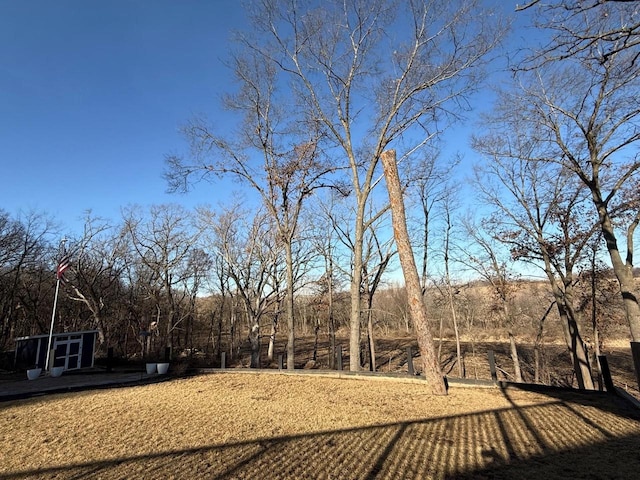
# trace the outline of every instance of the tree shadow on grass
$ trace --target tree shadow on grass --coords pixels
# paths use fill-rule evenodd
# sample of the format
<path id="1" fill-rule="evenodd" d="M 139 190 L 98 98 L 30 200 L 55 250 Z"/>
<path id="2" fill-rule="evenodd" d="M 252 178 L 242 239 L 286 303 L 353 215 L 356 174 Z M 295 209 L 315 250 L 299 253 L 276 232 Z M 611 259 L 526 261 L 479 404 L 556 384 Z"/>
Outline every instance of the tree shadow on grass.
<path id="1" fill-rule="evenodd" d="M 507 388 L 502 391 L 511 403 L 512 407 L 469 414 L 306 434 L 265 438 L 221 445 L 217 444 L 67 465 L 54 465 L 44 468 L 0 473 L 0 479 L 49 478 L 123 478 L 199 478 L 342 479 L 513 478 L 635 478 L 640 469 L 640 421 L 623 406 L 601 400 L 597 402 L 577 393 L 552 392 L 547 402 L 522 407 L 514 397 L 513 391 Z"/>
<path id="2" fill-rule="evenodd" d="M 629 432 L 623 434 L 619 429 L 620 425 L 640 421 L 640 412 L 621 397 L 600 392 L 582 392 L 570 389 L 542 387 L 537 385 L 511 384 L 501 391 L 513 407 L 511 411 L 517 418 L 509 426 L 519 425 L 534 438 L 541 451 L 538 455 L 524 456 L 510 448 L 506 458 L 498 454 L 492 449 L 481 452 L 489 462 L 486 466 L 472 471 L 449 474 L 444 478 L 465 480 L 470 479 L 571 479 L 575 478 L 602 479 L 637 479 L 640 466 L 640 434 Z M 537 412 L 535 408 L 519 407 L 511 397 L 516 390 L 534 391 L 555 399 L 553 408 L 547 408 Z M 501 427 L 503 438 L 513 439 L 522 436 L 522 432 L 507 432 L 507 428 Z"/>

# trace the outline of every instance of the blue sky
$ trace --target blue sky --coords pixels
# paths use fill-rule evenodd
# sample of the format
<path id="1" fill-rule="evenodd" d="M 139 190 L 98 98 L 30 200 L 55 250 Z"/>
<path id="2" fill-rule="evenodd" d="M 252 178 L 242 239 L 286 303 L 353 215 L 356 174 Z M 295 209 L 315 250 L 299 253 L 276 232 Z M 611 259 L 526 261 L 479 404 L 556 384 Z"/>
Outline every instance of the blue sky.
<path id="1" fill-rule="evenodd" d="M 121 207 L 131 204 L 183 203 L 188 206 L 205 202 L 218 203 L 210 190 L 184 196 L 165 194 L 166 184 L 162 177 L 164 155 L 185 148 L 178 127 L 195 114 L 204 112 L 215 118 L 220 92 L 229 91 L 229 71 L 222 65 L 232 28 L 242 28 L 244 15 L 237 0 L 116 0 L 112 1 L 34 0 L 24 1 L 0 0 L 0 162 L 3 181 L 0 196 L 0 207 L 13 215 L 33 209 L 47 211 L 69 227 L 88 209 L 103 217 L 117 220 Z"/>
<path id="2" fill-rule="evenodd" d="M 119 218 L 121 208 L 131 204 L 147 205 L 174 202 L 190 207 L 204 203 L 216 205 L 238 188 L 237 184 L 220 184 L 213 188 L 200 188 L 186 196 L 166 193 L 166 184 L 162 177 L 165 155 L 184 152 L 186 144 L 178 128 L 194 115 L 204 113 L 218 124 L 224 124 L 224 113 L 220 107 L 220 95 L 233 90 L 230 72 L 224 65 L 232 30 L 246 27 L 240 0 L 120 0 L 98 1 L 64 0 L 0 0 L 0 168 L 3 180 L 0 192 L 0 207 L 13 215 L 31 210 L 46 211 L 68 228 L 78 228 L 84 211 L 91 209 L 95 215 L 114 220 Z M 469 126 L 448 135 L 455 140 L 456 148 L 466 148 Z M 504 1 L 504 9 L 512 12 L 516 2 Z"/>

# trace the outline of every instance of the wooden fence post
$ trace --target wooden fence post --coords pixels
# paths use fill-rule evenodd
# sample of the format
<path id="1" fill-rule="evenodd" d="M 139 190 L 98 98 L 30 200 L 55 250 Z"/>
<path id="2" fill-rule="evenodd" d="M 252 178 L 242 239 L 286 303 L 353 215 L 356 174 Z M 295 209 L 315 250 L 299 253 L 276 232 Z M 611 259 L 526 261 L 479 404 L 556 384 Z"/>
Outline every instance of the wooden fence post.
<path id="1" fill-rule="evenodd" d="M 615 390 L 611 375 L 610 370 L 608 363 L 607 357 L 603 355 L 599 355 L 598 358 L 600 364 L 602 375 L 606 390 L 609 393 L 615 393 Z"/>
<path id="2" fill-rule="evenodd" d="M 640 389 L 640 342 L 631 342 L 631 352 L 633 360 L 635 370 L 636 378 L 638 382 L 638 386 Z"/>
<path id="3" fill-rule="evenodd" d="M 337 354 L 336 352 L 337 358 L 337 370 L 342 372 L 343 368 L 342 347 L 340 344 L 337 348 Z"/>
<path id="4" fill-rule="evenodd" d="M 220 368 L 223 369 L 227 368 L 226 367 L 226 352 L 222 351 L 224 352 L 221 352 L 221 364 Z"/>

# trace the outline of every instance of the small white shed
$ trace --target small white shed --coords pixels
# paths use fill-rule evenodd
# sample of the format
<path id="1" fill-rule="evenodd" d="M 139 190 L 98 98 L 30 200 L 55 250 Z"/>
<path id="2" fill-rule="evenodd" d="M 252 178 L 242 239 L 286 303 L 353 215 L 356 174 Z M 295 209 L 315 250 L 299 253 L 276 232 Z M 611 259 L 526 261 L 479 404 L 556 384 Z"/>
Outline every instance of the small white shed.
<path id="1" fill-rule="evenodd" d="M 52 348 L 54 355 L 52 367 L 62 367 L 66 370 L 74 370 L 94 367 L 96 340 L 98 333 L 97 329 L 88 331 L 54 333 L 52 337 Z M 28 368 L 35 365 L 44 367 L 47 353 L 48 335 L 44 334 L 16 338 L 15 363 L 16 368 Z"/>

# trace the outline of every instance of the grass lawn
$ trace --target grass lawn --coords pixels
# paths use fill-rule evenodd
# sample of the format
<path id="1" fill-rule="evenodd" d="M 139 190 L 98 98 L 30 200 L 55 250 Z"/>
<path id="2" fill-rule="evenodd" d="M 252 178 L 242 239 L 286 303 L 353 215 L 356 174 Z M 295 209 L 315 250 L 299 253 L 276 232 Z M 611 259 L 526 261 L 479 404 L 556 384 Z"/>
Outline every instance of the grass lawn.
<path id="1" fill-rule="evenodd" d="M 219 373 L 142 386 L 44 396 L 0 404 L 0 478 L 185 478 L 307 479 L 542 478 L 638 478 L 640 470 L 640 412 L 616 397 L 598 393 L 582 394 L 553 389 L 543 394 L 515 389 L 452 387 L 447 397 L 430 396 L 425 384 L 404 381 L 256 373 Z"/>

